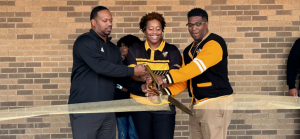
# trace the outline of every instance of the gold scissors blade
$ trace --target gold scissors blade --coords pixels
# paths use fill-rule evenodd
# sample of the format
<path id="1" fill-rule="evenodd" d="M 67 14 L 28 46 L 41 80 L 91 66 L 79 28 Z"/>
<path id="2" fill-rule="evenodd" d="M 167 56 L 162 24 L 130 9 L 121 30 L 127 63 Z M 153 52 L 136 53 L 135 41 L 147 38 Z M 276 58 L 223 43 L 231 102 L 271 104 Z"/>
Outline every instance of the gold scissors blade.
<path id="1" fill-rule="evenodd" d="M 168 96 L 168 101 L 174 105 L 178 108 L 185 112 L 186 113 L 192 116 L 193 116 L 193 112 L 188 108 L 184 105 L 172 97 L 170 96 Z M 165 90 L 161 87 L 161 84 L 160 86 L 156 77 L 151 69 L 147 64 L 146 67 L 146 68 L 149 73 L 153 79 L 154 81 L 159 87 L 158 87 L 160 91 L 161 91 L 163 95 L 168 95 Z"/>

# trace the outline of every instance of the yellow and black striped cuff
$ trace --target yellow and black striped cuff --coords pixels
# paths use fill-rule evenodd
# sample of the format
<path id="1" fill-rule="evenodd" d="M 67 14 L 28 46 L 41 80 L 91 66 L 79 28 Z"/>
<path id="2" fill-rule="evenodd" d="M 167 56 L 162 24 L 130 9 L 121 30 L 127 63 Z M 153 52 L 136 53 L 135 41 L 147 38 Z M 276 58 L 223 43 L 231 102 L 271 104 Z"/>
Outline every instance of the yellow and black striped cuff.
<path id="1" fill-rule="evenodd" d="M 171 91 L 167 88 L 164 88 L 165 91 L 168 95 L 172 95 Z"/>
<path id="2" fill-rule="evenodd" d="M 167 84 L 169 84 L 174 83 L 174 82 L 170 74 L 168 73 L 169 74 L 165 74 L 165 76 L 167 80 Z"/>

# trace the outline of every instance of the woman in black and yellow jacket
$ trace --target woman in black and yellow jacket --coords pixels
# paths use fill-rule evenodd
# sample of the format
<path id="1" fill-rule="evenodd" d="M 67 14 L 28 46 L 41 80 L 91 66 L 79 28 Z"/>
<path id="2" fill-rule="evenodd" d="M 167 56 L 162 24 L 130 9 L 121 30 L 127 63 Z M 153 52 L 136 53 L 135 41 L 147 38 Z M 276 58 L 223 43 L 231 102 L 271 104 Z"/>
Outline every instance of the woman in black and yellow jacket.
<path id="1" fill-rule="evenodd" d="M 165 42 L 162 36 L 166 23 L 162 15 L 154 12 L 144 15 L 140 22 L 140 28 L 146 36 L 146 41 L 140 42 L 133 44 L 127 55 L 126 59 L 129 67 L 133 67 L 138 64 L 147 63 L 154 72 L 154 74 L 161 75 L 167 74 L 170 69 L 180 69 L 182 62 L 182 58 L 180 52 L 176 46 Z M 136 112 L 132 114 L 132 116 L 138 135 L 140 139 L 174 139 L 175 117 L 176 114 L 174 105 L 170 105 L 171 111 L 151 111 Z M 139 93 L 131 94 L 131 97 L 145 96 L 145 93 L 141 92 Z M 138 77 L 132 77 L 136 79 L 140 77 Z"/>

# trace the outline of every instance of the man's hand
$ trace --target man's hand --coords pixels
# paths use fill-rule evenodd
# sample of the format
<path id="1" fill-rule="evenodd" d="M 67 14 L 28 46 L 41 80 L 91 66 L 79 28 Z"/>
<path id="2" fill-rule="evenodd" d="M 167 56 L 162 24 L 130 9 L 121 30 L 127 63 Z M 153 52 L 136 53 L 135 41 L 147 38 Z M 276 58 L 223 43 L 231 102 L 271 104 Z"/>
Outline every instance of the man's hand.
<path id="1" fill-rule="evenodd" d="M 140 81 L 145 82 L 146 82 L 148 78 L 151 78 L 150 74 L 148 73 L 145 74 L 140 76 Z"/>
<path id="2" fill-rule="evenodd" d="M 145 84 L 144 83 L 141 87 L 142 91 L 144 92 L 146 97 L 153 96 L 154 96 L 158 95 Z M 156 90 L 157 92 L 161 94 L 160 90 L 159 92 L 158 89 L 156 87 L 152 87 L 152 89 Z"/>
<path id="3" fill-rule="evenodd" d="M 146 81 L 146 86 L 149 90 L 149 86 L 152 86 L 153 80 L 151 76 L 147 76 Z"/>
<path id="4" fill-rule="evenodd" d="M 160 85 L 164 85 L 162 84 L 164 83 L 161 75 L 155 75 L 157 80 L 158 80 L 158 84 Z"/>
<path id="5" fill-rule="evenodd" d="M 121 90 L 121 91 L 126 92 L 129 90 L 123 87 Z"/>
<path id="6" fill-rule="evenodd" d="M 140 64 L 135 66 L 134 69 L 134 74 L 135 76 L 139 76 L 143 75 L 147 73 L 145 66 L 146 66 L 146 62 L 145 64 Z"/>
<path id="7" fill-rule="evenodd" d="M 290 88 L 288 95 L 289 93 L 289 97 L 290 96 L 298 97 L 298 90 L 295 88 L 291 89 Z"/>

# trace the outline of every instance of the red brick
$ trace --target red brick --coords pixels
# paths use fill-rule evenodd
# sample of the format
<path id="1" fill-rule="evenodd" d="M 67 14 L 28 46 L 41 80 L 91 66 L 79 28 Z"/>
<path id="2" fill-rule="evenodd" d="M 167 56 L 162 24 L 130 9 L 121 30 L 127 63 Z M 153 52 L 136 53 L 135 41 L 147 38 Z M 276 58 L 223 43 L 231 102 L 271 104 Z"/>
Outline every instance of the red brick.
<path id="1" fill-rule="evenodd" d="M 242 54 L 240 55 L 229 55 L 229 59 L 243 59 L 244 58 Z"/>
<path id="2" fill-rule="evenodd" d="M 228 11 L 228 15 L 243 15 L 243 11 Z"/>
<path id="3" fill-rule="evenodd" d="M 283 9 L 283 5 L 268 5 L 268 9 Z"/>
<path id="4" fill-rule="evenodd" d="M 37 73 L 32 73 L 34 74 L 26 74 L 26 78 L 41 78 L 41 74 Z M 24 78 L 24 77 L 23 76 L 23 78 Z"/>
<path id="5" fill-rule="evenodd" d="M 261 130 L 248 130 L 247 132 L 246 130 L 246 135 L 261 135 Z"/>
<path id="6" fill-rule="evenodd" d="M 33 90 L 17 90 L 17 95 L 33 95 Z"/>
<path id="7" fill-rule="evenodd" d="M 180 0 L 179 3 L 179 5 L 195 5 L 195 1 L 193 0 Z"/>
<path id="8" fill-rule="evenodd" d="M 97 5 L 98 7 L 98 1 L 83 1 L 83 5 L 95 5 L 96 6 Z"/>
<path id="9" fill-rule="evenodd" d="M 1 129 L 8 129 L 17 128 L 17 124 L 1 124 Z M 1 106 L 3 106 L 2 104 Z"/>
<path id="10" fill-rule="evenodd" d="M 35 128 L 49 128 L 50 127 L 50 123 L 36 123 L 35 126 Z"/>
<path id="11" fill-rule="evenodd" d="M 277 130 L 262 130 L 262 135 L 277 135 Z"/>
<path id="12" fill-rule="evenodd" d="M 18 106 L 33 106 L 34 102 L 33 104 L 33 101 L 19 101 L 18 104 Z"/>
<path id="13" fill-rule="evenodd" d="M 220 6 L 205 6 L 205 8 L 204 9 L 208 11 L 216 10 L 220 10 Z"/>
<path id="14" fill-rule="evenodd" d="M 267 16 L 252 16 L 252 20 L 267 20 Z"/>
<path id="15" fill-rule="evenodd" d="M 67 1 L 67 5 L 82 5 L 82 1 Z"/>
<path id="16" fill-rule="evenodd" d="M 139 7 L 140 6 L 124 6 L 124 11 L 139 11 Z M 132 16 L 138 16 L 136 14 L 138 13 L 133 13 L 132 12 Z M 141 12 L 137 12 L 139 13 Z M 142 13 L 144 13 L 143 11 Z"/>
<path id="17" fill-rule="evenodd" d="M 251 5 L 237 5 L 236 8 L 236 10 L 251 10 Z"/>
<path id="18" fill-rule="evenodd" d="M 31 17 L 31 12 L 16 12 L 15 15 L 17 17 Z"/>
<path id="19" fill-rule="evenodd" d="M 255 10 L 263 10 L 267 9 L 267 5 L 252 5 L 252 9 Z"/>
<path id="20" fill-rule="evenodd" d="M 82 17 L 83 15 L 83 13 L 81 12 L 67 12 L 67 17 Z"/>
<path id="21" fill-rule="evenodd" d="M 227 15 L 227 11 L 212 11 L 212 16 L 218 16 Z"/>
<path id="22" fill-rule="evenodd" d="M 131 5 L 133 3 L 130 1 L 116 1 L 115 4 L 118 5 Z"/>
<path id="23" fill-rule="evenodd" d="M 235 6 L 220 6 L 220 9 L 223 10 L 235 10 Z"/>
<path id="24" fill-rule="evenodd" d="M 267 75 L 267 71 L 253 71 L 253 75 Z"/>
<path id="25" fill-rule="evenodd" d="M 132 5 L 147 5 L 147 1 L 132 1 Z"/>
<path id="26" fill-rule="evenodd" d="M 244 11 L 244 15 L 259 15 L 259 11 Z"/>
<path id="27" fill-rule="evenodd" d="M 6 18 L 0 18 L 0 22 L 6 22 Z"/>
<path id="28" fill-rule="evenodd" d="M 74 7 L 59 7 L 59 9 L 57 10 L 62 11 L 74 11 Z"/>
<path id="29" fill-rule="evenodd" d="M 1 104 L 0 102 L 1 106 L 15 106 L 18 104 L 15 102 L 1 102 Z M 1 127 L 2 129 L 7 128 L 14 128 L 17 126 L 15 125 L 1 125 Z"/>
<path id="30" fill-rule="evenodd" d="M 164 12 L 164 16 L 179 16 L 180 13 L 178 12 Z"/>
<path id="31" fill-rule="evenodd" d="M 0 1 L 0 5 L 3 6 L 15 6 L 15 1 Z"/>
<path id="32" fill-rule="evenodd" d="M 170 6 L 157 6 L 156 9 L 158 11 L 168 11 L 172 10 L 172 7 Z"/>
<path id="33" fill-rule="evenodd" d="M 291 15 L 291 10 L 277 10 L 276 13 L 276 15 Z"/>
<path id="34" fill-rule="evenodd" d="M 213 5 L 214 4 L 226 4 L 227 2 L 227 0 L 211 0 L 211 4 Z"/>
<path id="35" fill-rule="evenodd" d="M 275 4 L 275 0 L 260 0 L 260 4 Z"/>
<path id="36" fill-rule="evenodd" d="M 24 78 L 26 76 L 23 74 L 9 74 L 9 78 Z"/>
<path id="37" fill-rule="evenodd" d="M 110 11 L 123 11 L 123 6 L 111 6 L 109 7 L 108 7 Z"/>
<path id="38" fill-rule="evenodd" d="M 33 28 L 32 23 L 18 23 L 16 27 L 19 28 L 32 28 L 32 26 Z"/>
<path id="39" fill-rule="evenodd" d="M 56 84 L 50 84 L 48 85 L 42 85 L 42 88 L 45 89 L 58 89 L 58 85 Z"/>
<path id="40" fill-rule="evenodd" d="M 34 39 L 50 39 L 50 34 L 34 34 Z"/>
<path id="41" fill-rule="evenodd" d="M 20 89 L 24 89 L 24 85 L 9 85 L 9 90 L 15 90 Z"/>
<path id="42" fill-rule="evenodd" d="M 18 79 L 18 84 L 33 84 L 33 79 Z"/>
<path id="43" fill-rule="evenodd" d="M 0 28 L 15 28 L 15 24 L 7 23 L 0 23 Z"/>
<path id="44" fill-rule="evenodd" d="M 23 22 L 23 18 L 7 18 L 7 22 Z"/>
<path id="45" fill-rule="evenodd" d="M 17 73 L 17 68 L 1 68 L 1 73 Z"/>
<path id="46" fill-rule="evenodd" d="M 42 7 L 42 11 L 58 11 L 58 7 Z"/>
<path id="47" fill-rule="evenodd" d="M 15 62 L 16 61 L 16 57 L 0 57 L 0 62 Z"/>

